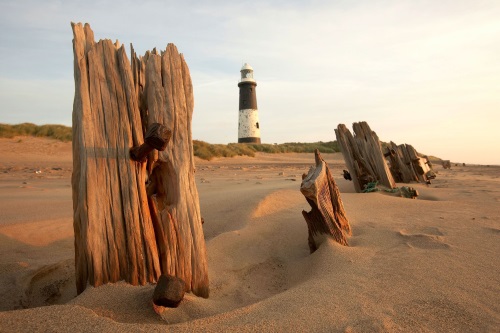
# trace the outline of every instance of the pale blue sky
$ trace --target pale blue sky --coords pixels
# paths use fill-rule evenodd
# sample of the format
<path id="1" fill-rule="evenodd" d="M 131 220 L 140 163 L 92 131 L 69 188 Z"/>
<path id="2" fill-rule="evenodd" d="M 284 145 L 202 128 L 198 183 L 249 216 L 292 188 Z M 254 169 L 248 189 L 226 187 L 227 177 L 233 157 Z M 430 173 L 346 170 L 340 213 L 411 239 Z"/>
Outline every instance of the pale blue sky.
<path id="1" fill-rule="evenodd" d="M 341 122 L 351 127 L 352 122 L 367 121 L 382 140 L 411 144 L 419 151 L 455 161 L 470 163 L 500 164 L 500 1 L 256 1 L 239 3 L 219 1 L 71 1 L 0 0 L 0 123 L 32 122 L 38 124 L 56 123 L 70 125 L 74 90 L 71 22 L 89 22 L 97 39 L 117 39 L 128 47 L 131 42 L 140 55 L 154 47 L 163 48 L 172 41 L 184 55 L 192 74 L 195 99 L 193 138 L 213 143 L 237 142 L 239 71 L 244 62 L 250 63 L 255 71 L 262 141 L 266 143 L 329 141 L 335 140 L 334 128 Z"/>

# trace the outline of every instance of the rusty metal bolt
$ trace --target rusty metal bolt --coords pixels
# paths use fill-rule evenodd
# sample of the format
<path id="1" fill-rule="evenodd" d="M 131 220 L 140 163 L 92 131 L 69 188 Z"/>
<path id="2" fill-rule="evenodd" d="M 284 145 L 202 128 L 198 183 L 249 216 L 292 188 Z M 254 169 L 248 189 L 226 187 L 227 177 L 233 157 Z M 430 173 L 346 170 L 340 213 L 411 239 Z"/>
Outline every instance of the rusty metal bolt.
<path id="1" fill-rule="evenodd" d="M 167 127 L 159 123 L 152 123 L 149 127 L 146 133 L 145 142 L 141 146 L 137 147 L 132 147 L 130 150 L 130 156 L 132 160 L 142 163 L 146 161 L 149 153 L 154 149 L 161 151 L 165 150 L 167 145 L 170 140 L 172 133 Z"/>

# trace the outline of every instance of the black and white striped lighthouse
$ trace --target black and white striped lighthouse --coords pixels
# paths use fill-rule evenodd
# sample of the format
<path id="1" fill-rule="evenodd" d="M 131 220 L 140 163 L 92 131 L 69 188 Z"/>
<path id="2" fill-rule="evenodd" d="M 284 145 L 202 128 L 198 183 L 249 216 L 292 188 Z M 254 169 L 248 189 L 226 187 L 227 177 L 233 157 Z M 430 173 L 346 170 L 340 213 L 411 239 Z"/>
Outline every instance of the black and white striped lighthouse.
<path id="1" fill-rule="evenodd" d="M 241 80 L 238 84 L 239 90 L 239 115 L 238 138 L 238 143 L 261 143 L 258 113 L 256 95 L 256 82 L 253 77 L 253 69 L 249 64 L 245 63 L 241 69 Z"/>

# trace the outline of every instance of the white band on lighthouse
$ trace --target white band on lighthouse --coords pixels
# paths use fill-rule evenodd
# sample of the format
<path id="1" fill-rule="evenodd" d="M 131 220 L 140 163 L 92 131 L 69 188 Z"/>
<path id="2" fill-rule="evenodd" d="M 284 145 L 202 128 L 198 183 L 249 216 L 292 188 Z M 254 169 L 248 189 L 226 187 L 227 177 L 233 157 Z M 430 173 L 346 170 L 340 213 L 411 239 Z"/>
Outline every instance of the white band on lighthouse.
<path id="1" fill-rule="evenodd" d="M 258 110 L 254 109 L 244 109 L 239 111 L 239 119 L 238 134 L 238 138 L 260 138 L 260 132 L 258 114 Z"/>

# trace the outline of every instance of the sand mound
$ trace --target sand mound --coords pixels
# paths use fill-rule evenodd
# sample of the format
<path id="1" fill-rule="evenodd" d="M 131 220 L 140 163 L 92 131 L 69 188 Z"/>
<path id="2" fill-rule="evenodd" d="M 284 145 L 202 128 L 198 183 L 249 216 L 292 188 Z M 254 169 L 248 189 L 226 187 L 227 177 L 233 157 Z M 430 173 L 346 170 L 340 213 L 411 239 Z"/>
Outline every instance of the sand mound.
<path id="1" fill-rule="evenodd" d="M 270 194 L 261 200 L 253 212 L 252 217 L 254 218 L 258 218 L 278 213 L 285 210 L 294 209 L 297 205 L 302 204 L 305 200 L 305 198 L 297 193 L 297 189 L 283 190 L 274 192 Z"/>

